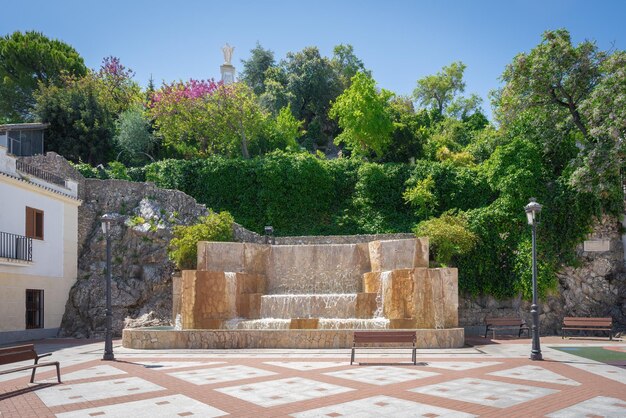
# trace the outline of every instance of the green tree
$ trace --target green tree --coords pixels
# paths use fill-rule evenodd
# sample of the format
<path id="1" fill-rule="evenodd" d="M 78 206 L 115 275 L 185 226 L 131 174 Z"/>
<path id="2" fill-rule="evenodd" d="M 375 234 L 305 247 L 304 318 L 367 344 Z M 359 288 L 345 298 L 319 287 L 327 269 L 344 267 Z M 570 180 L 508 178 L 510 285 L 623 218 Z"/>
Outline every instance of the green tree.
<path id="1" fill-rule="evenodd" d="M 305 133 L 302 128 L 303 126 L 303 122 L 296 119 L 292 114 L 290 106 L 286 106 L 280 110 L 279 114 L 276 117 L 273 124 L 273 131 L 275 147 L 272 149 L 298 149 L 298 144 L 297 140 Z"/>
<path id="2" fill-rule="evenodd" d="M 41 121 L 51 125 L 47 128 L 45 146 L 47 151 L 54 151 L 75 162 L 82 161 L 95 165 L 107 162 L 113 157 L 113 144 L 112 140 L 115 133 L 115 106 L 104 94 L 100 80 L 92 72 L 85 77 L 79 78 L 68 76 L 63 78 L 61 86 L 54 85 L 42 86 L 36 94 L 36 102 L 35 113 Z"/>
<path id="3" fill-rule="evenodd" d="M 236 83 L 229 85 L 221 85 L 211 81 L 190 80 L 186 83 L 178 82 L 163 86 L 154 96 L 150 112 L 163 138 L 164 145 L 172 148 L 186 157 L 205 156 L 215 154 L 250 157 L 249 147 L 251 143 L 258 140 L 263 133 L 268 116 L 259 104 L 257 97 L 249 87 L 243 83 Z"/>
<path id="4" fill-rule="evenodd" d="M 114 111 L 117 115 L 127 110 L 136 105 L 140 104 L 143 100 L 140 87 L 137 82 L 133 80 L 134 72 L 122 64 L 119 58 L 111 56 L 103 59 L 101 66 L 97 74 L 97 77 L 101 84 L 102 91 L 106 98 L 114 107 Z"/>
<path id="5" fill-rule="evenodd" d="M 341 44 L 334 47 L 333 52 L 333 56 L 330 63 L 337 73 L 339 81 L 341 84 L 341 89 L 344 90 L 350 86 L 352 78 L 359 72 L 362 72 L 371 77 L 371 72 L 365 69 L 363 62 L 354 54 L 354 50 L 352 45 L 347 45 Z"/>
<path id="6" fill-rule="evenodd" d="M 394 128 L 388 103 L 393 94 L 383 88 L 379 93 L 376 89 L 375 81 L 367 74 L 358 72 L 353 78 L 351 86 L 340 95 L 332 105 L 329 116 L 339 121 L 339 125 L 344 131 L 334 140 L 338 144 L 343 143 L 356 155 L 367 156 L 372 150 L 378 157 L 382 156 L 389 142 Z"/>
<path id="7" fill-rule="evenodd" d="M 268 69 L 275 67 L 274 53 L 271 50 L 265 49 L 257 42 L 256 46 L 250 51 L 251 55 L 248 60 L 242 60 L 243 68 L 240 74 L 240 80 L 242 81 L 252 88 L 255 94 L 259 96 L 265 92 L 266 87 L 265 85 L 266 73 Z"/>
<path id="8" fill-rule="evenodd" d="M 75 49 L 62 41 L 50 39 L 41 33 L 32 31 L 22 32 L 17 31 L 0 39 L 0 123 L 9 123 L 29 121 L 33 120 L 32 110 L 35 104 L 34 94 L 40 82 L 43 86 L 60 85 L 64 73 L 76 76 L 82 76 L 86 74 L 87 70 L 82 58 Z"/>
<path id="9" fill-rule="evenodd" d="M 407 188 L 403 194 L 403 197 L 406 203 L 410 204 L 415 210 L 418 217 L 426 220 L 436 205 L 437 203 L 436 198 L 433 192 L 435 184 L 433 177 L 430 175 L 424 179 L 416 181 L 414 185 Z"/>
<path id="10" fill-rule="evenodd" d="M 621 157 L 622 139 L 626 133 L 626 114 L 623 110 L 623 100 L 617 92 L 626 84 L 626 75 L 622 69 L 626 60 L 622 51 L 608 52 L 600 51 L 594 42 L 585 41 L 576 46 L 572 44 L 569 32 L 563 29 L 544 32 L 541 43 L 528 53 L 518 54 L 501 76 L 505 84 L 495 95 L 496 115 L 505 130 L 516 126 L 519 120 L 531 118 L 537 130 L 541 124 L 546 133 L 537 138 L 546 151 L 553 154 L 574 141 L 580 149 L 567 164 L 576 170 L 569 180 L 582 191 L 592 192 L 604 199 L 611 200 L 621 194 L 619 183 L 619 170 L 622 164 Z"/>
<path id="11" fill-rule="evenodd" d="M 144 163 L 148 160 L 154 160 L 152 155 L 156 144 L 156 139 L 151 130 L 150 122 L 146 117 L 144 109 L 140 106 L 136 106 L 123 112 L 117 121 L 116 126 L 116 133 L 114 141 L 119 151 L 118 159 L 130 165 L 136 165 Z"/>
<path id="12" fill-rule="evenodd" d="M 263 131 L 269 115 L 261 108 L 257 97 L 249 87 L 243 83 L 236 83 L 228 85 L 221 85 L 209 98 L 206 109 L 212 117 L 212 123 L 215 137 L 230 150 L 230 155 L 236 155 L 235 149 L 239 148 L 242 156 L 246 158 L 250 158 L 249 143 L 258 140 Z"/>
<path id="13" fill-rule="evenodd" d="M 327 145 L 328 139 L 334 137 L 337 131 L 337 125 L 327 117 L 331 102 L 341 93 L 341 84 L 336 71 L 329 59 L 321 56 L 317 47 L 308 47 L 297 53 L 290 52 L 277 68 L 270 68 L 266 73 L 266 91 L 261 97 L 261 101 L 273 114 L 277 114 L 287 104 L 291 105 L 291 110 L 296 118 L 304 121 L 304 128 L 307 132 L 305 137 L 312 143 L 316 143 L 321 146 Z"/>
<path id="14" fill-rule="evenodd" d="M 461 62 L 455 62 L 450 65 L 443 67 L 441 71 L 434 75 L 430 75 L 418 80 L 417 85 L 413 93 L 415 99 L 423 105 L 437 110 L 439 114 L 443 114 L 444 111 L 458 93 L 464 92 L 465 86 L 463 79 L 463 75 L 466 65 Z"/>
<path id="15" fill-rule="evenodd" d="M 389 105 L 394 127 L 392 134 L 390 143 L 381 161 L 386 162 L 408 162 L 417 160 L 423 157 L 423 149 L 428 137 L 431 135 L 430 130 L 433 120 L 429 112 L 425 109 L 421 109 L 415 112 L 412 100 L 407 97 L 400 97 L 396 96 L 390 100 Z"/>

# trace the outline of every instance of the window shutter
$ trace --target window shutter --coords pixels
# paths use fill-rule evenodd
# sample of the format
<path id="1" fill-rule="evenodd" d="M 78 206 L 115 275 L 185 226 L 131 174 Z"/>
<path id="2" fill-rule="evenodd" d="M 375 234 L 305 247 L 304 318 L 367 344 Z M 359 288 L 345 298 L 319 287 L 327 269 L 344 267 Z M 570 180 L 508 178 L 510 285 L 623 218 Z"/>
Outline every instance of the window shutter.
<path id="1" fill-rule="evenodd" d="M 25 216 L 26 224 L 26 229 L 25 233 L 26 237 L 34 237 L 35 227 L 35 210 L 29 207 L 26 207 L 26 218 Z"/>
<path id="2" fill-rule="evenodd" d="M 35 231 L 34 236 L 35 238 L 43 240 L 44 238 L 44 212 L 40 210 L 36 210 L 34 211 L 35 225 Z"/>

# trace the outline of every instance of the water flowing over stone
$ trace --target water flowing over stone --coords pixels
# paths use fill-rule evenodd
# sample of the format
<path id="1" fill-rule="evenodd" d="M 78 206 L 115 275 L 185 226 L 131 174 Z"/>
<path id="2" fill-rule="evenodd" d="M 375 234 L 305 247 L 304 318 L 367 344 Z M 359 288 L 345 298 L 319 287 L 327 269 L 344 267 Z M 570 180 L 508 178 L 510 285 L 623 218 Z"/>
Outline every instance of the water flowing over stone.
<path id="1" fill-rule="evenodd" d="M 334 294 L 266 295 L 261 297 L 261 317 L 276 318 L 355 318 L 357 293 L 346 294 Z"/>

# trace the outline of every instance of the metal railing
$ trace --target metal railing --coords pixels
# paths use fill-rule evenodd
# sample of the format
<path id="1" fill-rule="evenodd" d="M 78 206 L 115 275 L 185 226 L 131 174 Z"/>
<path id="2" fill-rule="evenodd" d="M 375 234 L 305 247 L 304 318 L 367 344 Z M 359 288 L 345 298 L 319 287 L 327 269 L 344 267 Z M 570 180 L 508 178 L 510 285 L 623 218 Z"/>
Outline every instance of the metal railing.
<path id="1" fill-rule="evenodd" d="M 0 232 L 0 257 L 16 260 L 28 261 L 28 262 L 32 261 L 32 238 L 20 235 L 3 232 Z"/>
<path id="2" fill-rule="evenodd" d="M 45 181 L 65 187 L 65 179 L 59 176 L 53 174 L 34 166 L 24 163 L 23 161 L 17 160 L 16 165 L 17 170 L 21 171 L 41 179 Z"/>

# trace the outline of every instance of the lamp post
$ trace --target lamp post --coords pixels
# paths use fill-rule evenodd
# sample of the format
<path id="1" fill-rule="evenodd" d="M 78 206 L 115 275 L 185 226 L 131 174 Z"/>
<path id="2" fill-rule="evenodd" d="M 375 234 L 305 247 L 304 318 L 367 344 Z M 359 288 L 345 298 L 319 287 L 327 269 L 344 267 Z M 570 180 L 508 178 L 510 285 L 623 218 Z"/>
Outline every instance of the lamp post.
<path id="1" fill-rule="evenodd" d="M 273 237 L 274 231 L 272 226 L 266 226 L 264 227 L 265 239 L 265 243 L 268 244 L 275 244 L 274 235 Z"/>
<path id="2" fill-rule="evenodd" d="M 112 274 L 111 261 L 111 224 L 117 221 L 115 216 L 111 214 L 106 214 L 101 217 L 101 224 L 102 230 L 106 238 L 106 320 L 105 346 L 103 360 L 115 360 L 113 352 L 112 335 L 112 319 L 111 296 L 111 278 Z"/>
<path id="3" fill-rule="evenodd" d="M 539 318 L 537 300 L 537 266 L 536 243 L 536 232 L 537 216 L 543 207 L 540 204 L 536 202 L 535 198 L 531 198 L 529 204 L 525 206 L 525 210 L 527 217 L 528 223 L 532 228 L 532 303 L 531 307 L 532 323 L 532 347 L 530 359 L 533 360 L 542 360 L 542 356 L 540 347 L 539 332 Z"/>

